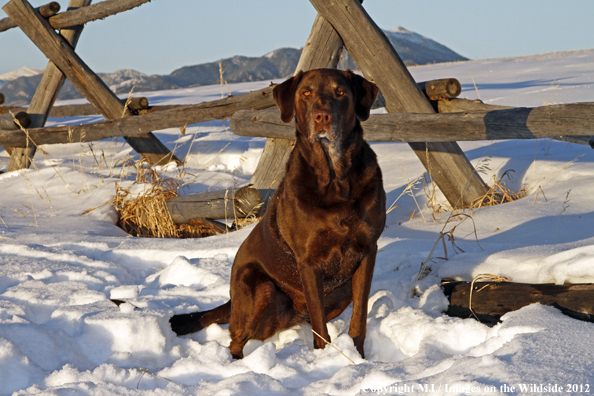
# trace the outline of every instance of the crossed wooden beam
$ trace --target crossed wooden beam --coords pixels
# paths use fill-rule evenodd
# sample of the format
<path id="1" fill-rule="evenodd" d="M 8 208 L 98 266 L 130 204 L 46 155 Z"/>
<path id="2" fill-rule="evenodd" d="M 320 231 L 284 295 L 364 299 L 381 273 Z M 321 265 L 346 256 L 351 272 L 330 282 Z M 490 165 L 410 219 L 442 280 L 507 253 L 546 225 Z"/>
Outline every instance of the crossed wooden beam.
<path id="1" fill-rule="evenodd" d="M 84 62 L 74 51 L 84 25 L 62 28 L 58 35 L 51 24 L 25 0 L 12 0 L 2 8 L 6 13 L 44 54 L 49 60 L 48 65 L 27 111 L 32 119 L 31 128 L 43 127 L 65 79 L 68 78 L 84 97 L 100 111 L 106 119 L 116 119 L 131 116 L 131 112 L 107 86 Z M 151 164 L 163 164 L 172 160 L 180 162 L 152 133 L 151 132 L 124 138 L 129 145 Z M 15 170 L 29 167 L 36 150 L 36 146 L 27 146 L 23 147 L 6 147 L 11 157 L 7 171 Z M 68 9 L 74 10 L 89 6 L 92 0 L 71 0 Z M 147 1 L 136 0 L 136 5 Z"/>

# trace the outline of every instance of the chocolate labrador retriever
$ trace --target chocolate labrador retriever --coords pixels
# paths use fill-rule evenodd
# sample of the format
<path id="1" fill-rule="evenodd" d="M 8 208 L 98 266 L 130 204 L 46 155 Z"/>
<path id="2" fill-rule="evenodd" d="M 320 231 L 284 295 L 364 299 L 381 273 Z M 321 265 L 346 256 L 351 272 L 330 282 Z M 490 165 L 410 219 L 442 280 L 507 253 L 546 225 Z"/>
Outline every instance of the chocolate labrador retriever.
<path id="1" fill-rule="evenodd" d="M 298 74 L 274 88 L 273 95 L 285 123 L 296 117 L 296 142 L 287 164 L 285 176 L 271 199 L 265 215 L 240 247 L 232 267 L 230 302 L 209 311 L 178 315 L 171 318 L 172 329 L 179 335 L 195 332 L 213 323 L 228 323 L 231 337 L 230 351 L 234 358 L 243 358 L 243 346 L 251 339 L 265 340 L 281 330 L 297 324 L 310 322 L 315 333 L 314 346 L 323 349 L 326 341 L 330 341 L 326 323 L 337 316 L 353 301 L 353 309 L 349 332 L 359 353 L 364 357 L 368 299 L 377 251 L 377 241 L 385 226 L 385 194 L 376 155 L 364 140 L 360 122 L 367 119 L 379 89 L 374 84 L 351 72 L 332 69 L 318 69 Z"/>

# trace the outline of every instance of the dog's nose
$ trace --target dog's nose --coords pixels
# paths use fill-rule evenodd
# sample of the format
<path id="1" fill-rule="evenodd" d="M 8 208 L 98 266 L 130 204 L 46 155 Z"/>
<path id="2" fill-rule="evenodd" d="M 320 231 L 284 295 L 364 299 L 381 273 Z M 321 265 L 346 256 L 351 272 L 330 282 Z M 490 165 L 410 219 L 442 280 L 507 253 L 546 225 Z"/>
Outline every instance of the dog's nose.
<path id="1" fill-rule="evenodd" d="M 327 111 L 318 109 L 314 111 L 314 119 L 317 125 L 318 124 L 323 124 L 321 125 L 329 124 L 331 120 L 331 116 L 330 115 Z"/>

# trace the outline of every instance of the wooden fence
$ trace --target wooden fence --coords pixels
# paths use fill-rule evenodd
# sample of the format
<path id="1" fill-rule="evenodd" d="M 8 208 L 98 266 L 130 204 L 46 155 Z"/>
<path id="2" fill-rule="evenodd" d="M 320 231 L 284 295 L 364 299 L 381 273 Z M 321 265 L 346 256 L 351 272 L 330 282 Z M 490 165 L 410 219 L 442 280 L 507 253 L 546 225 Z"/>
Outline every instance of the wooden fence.
<path id="1" fill-rule="evenodd" d="M 242 191 L 241 200 L 253 201 L 251 207 L 269 198 L 282 178 L 294 137 L 294 127 L 281 122 L 272 97 L 272 87 L 197 105 L 152 107 L 140 98 L 131 106 L 125 106 L 75 52 L 76 43 L 85 23 L 141 5 L 150 0 L 107 0 L 90 6 L 91 0 L 71 0 L 68 12 L 57 13 L 55 3 L 35 9 L 25 0 L 11 0 L 3 8 L 9 17 L 0 21 L 0 32 L 17 25 L 49 59 L 45 73 L 28 109 L 0 106 L 0 113 L 11 111 L 22 125 L 17 125 L 11 115 L 0 115 L 0 143 L 12 155 L 8 171 L 28 167 L 38 145 L 93 141 L 121 135 L 144 158 L 152 164 L 178 160 L 150 131 L 193 124 L 210 120 L 231 118 L 231 129 L 235 134 L 267 137 L 265 148 L 250 183 L 252 188 Z M 363 124 L 367 141 L 397 141 L 408 142 L 453 207 L 467 207 L 487 191 L 487 187 L 456 143 L 461 140 L 558 138 L 584 144 L 594 144 L 591 140 L 594 104 L 590 103 L 559 105 L 535 108 L 507 108 L 454 98 L 460 94 L 460 85 L 456 79 L 445 79 L 416 84 L 391 44 L 357 0 L 310 0 L 318 13 L 296 69 L 304 71 L 322 67 L 335 68 L 345 46 L 356 61 L 365 77 L 378 85 L 382 94 L 381 102 L 389 114 L 373 115 Z M 181 223 L 200 218 L 217 218 L 211 203 L 224 197 L 225 191 L 214 194 L 175 199 L 169 206 L 176 223 Z M 107 121 L 86 125 L 44 128 L 47 117 L 102 113 Z M 54 108 L 53 103 L 66 77 L 92 104 Z"/>

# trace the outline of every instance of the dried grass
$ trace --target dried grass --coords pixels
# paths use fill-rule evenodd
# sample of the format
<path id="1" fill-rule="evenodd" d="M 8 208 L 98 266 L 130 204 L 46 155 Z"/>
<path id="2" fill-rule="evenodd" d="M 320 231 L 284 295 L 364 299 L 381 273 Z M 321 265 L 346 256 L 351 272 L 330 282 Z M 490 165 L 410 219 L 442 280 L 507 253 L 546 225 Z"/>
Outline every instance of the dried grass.
<path id="1" fill-rule="evenodd" d="M 132 192 L 130 188 L 125 188 L 116 182 L 116 195 L 113 201 L 115 208 L 119 215 L 118 226 L 131 235 L 139 237 L 172 238 L 189 238 L 210 236 L 220 233 L 216 228 L 205 222 L 196 221 L 191 224 L 183 224 L 179 225 L 174 223 L 166 206 L 167 200 L 179 195 L 180 179 L 162 177 L 154 168 L 142 161 L 127 161 L 124 166 L 133 167 L 136 171 L 136 180 L 132 186 L 142 185 L 142 191 L 137 194 Z"/>
<path id="2" fill-rule="evenodd" d="M 501 179 L 498 180 L 494 174 L 493 177 L 494 183 L 483 196 L 473 202 L 472 208 L 478 208 L 496 205 L 514 201 L 525 197 L 528 192 L 522 188 L 517 194 L 505 186 L 505 182 L 502 180 L 504 176 L 508 174 L 507 170 L 503 175 Z"/>

